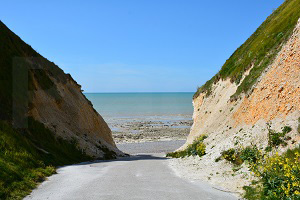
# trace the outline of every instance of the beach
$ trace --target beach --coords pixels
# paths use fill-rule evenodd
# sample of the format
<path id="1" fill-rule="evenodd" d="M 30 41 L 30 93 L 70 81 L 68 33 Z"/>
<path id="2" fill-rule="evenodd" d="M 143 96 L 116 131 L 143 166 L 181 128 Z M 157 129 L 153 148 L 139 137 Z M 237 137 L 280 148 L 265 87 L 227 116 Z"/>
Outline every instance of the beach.
<path id="1" fill-rule="evenodd" d="M 186 116 L 177 117 L 173 117 L 168 119 L 160 117 L 150 119 L 140 118 L 125 118 L 114 120 L 109 120 L 108 123 L 112 130 L 114 140 L 117 144 L 120 143 L 127 143 L 144 142 L 157 141 L 180 140 L 185 140 L 188 134 L 189 134 L 190 128 L 192 124 L 192 120 Z"/>
<path id="2" fill-rule="evenodd" d="M 186 139 L 192 125 L 192 114 L 193 110 L 192 103 L 192 99 L 193 93 L 183 93 L 88 93 L 84 95 L 91 101 L 94 107 L 103 117 L 112 131 L 113 138 L 116 144 L 129 143 L 149 142 L 178 140 L 181 141 Z"/>

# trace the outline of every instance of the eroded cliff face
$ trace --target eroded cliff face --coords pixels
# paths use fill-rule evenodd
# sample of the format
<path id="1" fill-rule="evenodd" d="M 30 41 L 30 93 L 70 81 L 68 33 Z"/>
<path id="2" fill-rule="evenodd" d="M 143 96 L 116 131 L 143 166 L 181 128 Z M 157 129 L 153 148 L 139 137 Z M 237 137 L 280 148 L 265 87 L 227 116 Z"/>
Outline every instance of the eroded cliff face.
<path id="1" fill-rule="evenodd" d="M 59 99 L 55 98 L 46 90 L 41 89 L 35 80 L 36 89 L 33 95 L 31 109 L 29 112 L 29 116 L 31 116 L 38 121 L 42 123 L 58 136 L 68 140 L 76 140 L 80 148 L 89 155 L 98 158 L 104 157 L 107 152 L 103 152 L 103 148 L 107 148 L 112 151 L 117 152 L 118 155 L 123 154 L 117 150 L 116 146 L 113 140 L 111 130 L 101 116 L 96 112 L 91 104 L 82 93 L 79 85 L 69 76 L 65 83 L 58 82 L 55 78 L 50 77 L 53 82 L 56 86 L 58 94 L 60 97 Z"/>
<path id="2" fill-rule="evenodd" d="M 290 126 L 293 130 L 288 134 L 292 139 L 288 142 L 288 146 L 281 151 L 287 148 L 297 146 L 300 142 L 300 136 L 297 130 L 298 126 L 298 119 L 300 116 L 300 19 L 292 35 L 284 45 L 274 61 L 269 66 L 260 77 L 248 95 L 242 95 L 237 101 L 231 101 L 230 98 L 235 92 L 238 86 L 228 80 L 220 80 L 212 86 L 212 94 L 206 97 L 206 93 L 201 93 L 198 97 L 193 100 L 194 110 L 193 118 L 194 122 L 186 144 L 181 148 L 185 148 L 189 144 L 197 137 L 202 134 L 206 134 L 210 137 L 204 141 L 207 145 L 207 157 L 214 159 L 218 157 L 221 151 L 236 147 L 237 145 L 246 146 L 255 144 L 262 148 L 267 146 L 268 125 L 269 127 L 279 132 L 283 126 Z M 244 73 L 243 79 L 247 76 L 250 69 Z"/>

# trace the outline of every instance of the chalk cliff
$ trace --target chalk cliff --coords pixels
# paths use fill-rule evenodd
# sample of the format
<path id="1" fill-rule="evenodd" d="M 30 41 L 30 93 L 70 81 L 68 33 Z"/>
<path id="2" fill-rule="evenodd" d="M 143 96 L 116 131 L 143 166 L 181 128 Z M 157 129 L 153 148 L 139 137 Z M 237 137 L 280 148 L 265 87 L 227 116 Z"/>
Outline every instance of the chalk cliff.
<path id="1" fill-rule="evenodd" d="M 251 174 L 246 164 L 241 165 L 238 169 L 229 162 L 221 157 L 222 153 L 230 149 L 239 149 L 256 146 L 261 151 L 266 152 L 269 145 L 269 134 L 272 130 L 279 134 L 284 126 L 292 130 L 283 137 L 285 145 L 279 145 L 270 154 L 277 152 L 281 154 L 289 148 L 292 149 L 299 146 L 300 142 L 300 19 L 300 0 L 286 0 L 278 9 L 274 11 L 246 42 L 234 52 L 232 56 L 228 59 L 217 74 L 198 89 L 193 98 L 194 111 L 193 116 L 193 124 L 185 145 L 180 148 L 177 153 L 187 149 L 188 145 L 193 143 L 199 136 L 204 134 L 208 136 L 203 142 L 206 147 L 206 154 L 201 157 L 194 156 L 171 160 L 170 163 L 180 176 L 207 181 L 213 184 L 218 185 L 227 190 L 243 195 L 243 186 L 250 185 L 251 181 L 256 179 Z"/>
<path id="2" fill-rule="evenodd" d="M 300 140 L 300 136 L 297 130 L 300 113 L 300 23 L 298 10 L 293 10 L 286 13 L 293 3 L 299 7 L 299 1 L 295 0 L 293 1 L 287 1 L 267 19 L 264 23 L 233 55 L 225 64 L 218 74 L 210 81 L 205 85 L 201 87 L 195 95 L 193 100 L 194 110 L 193 118 L 194 122 L 187 140 L 187 144 L 183 148 L 201 134 L 206 134 L 210 137 L 206 140 L 209 149 L 214 146 L 212 153 L 219 155 L 220 151 L 234 146 L 237 142 L 242 145 L 255 144 L 262 146 L 267 146 L 267 125 L 279 132 L 284 125 L 291 126 L 292 130 L 290 135 L 293 139 L 289 141 L 287 148 L 299 144 Z M 239 71 L 241 75 L 237 83 L 236 76 L 226 75 L 222 75 L 230 71 Z M 242 70 L 238 69 L 240 63 L 249 57 L 251 59 L 248 66 L 243 66 Z M 268 44 L 267 37 L 272 37 L 274 36 L 283 38 L 274 40 L 273 45 Z M 277 27 L 280 23 L 289 23 L 289 26 L 280 31 Z M 261 45 L 262 49 L 256 46 L 256 50 L 260 52 L 251 52 L 252 45 Z M 259 56 L 260 53 L 264 54 L 259 58 L 255 56 L 250 57 L 251 53 Z M 267 57 L 268 59 L 267 65 L 261 68 Z M 230 69 L 226 68 L 230 62 L 234 63 Z M 291 17 L 287 22 L 282 18 Z M 240 58 L 233 58 L 240 53 Z M 269 49 L 263 46 L 270 45 Z M 261 37 L 262 33 L 266 38 Z M 256 40 L 261 40 L 256 44 Z"/>

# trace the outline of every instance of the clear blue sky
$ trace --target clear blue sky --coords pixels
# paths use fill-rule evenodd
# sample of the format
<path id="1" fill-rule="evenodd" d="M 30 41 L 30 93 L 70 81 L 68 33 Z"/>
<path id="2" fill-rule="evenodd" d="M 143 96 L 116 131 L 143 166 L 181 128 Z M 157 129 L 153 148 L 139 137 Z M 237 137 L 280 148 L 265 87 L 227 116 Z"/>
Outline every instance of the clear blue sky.
<path id="1" fill-rule="evenodd" d="M 66 73 L 70 73 L 83 87 L 86 92 L 169 92 L 180 91 L 193 92 L 215 74 L 229 57 L 255 30 L 284 0 L 277 0 L 158 0 L 68 0 L 35 1 L 31 0 L 7 0 L 1 2 L 0 13 L 0 19 L 13 31 L 45 57 L 59 65 Z"/>

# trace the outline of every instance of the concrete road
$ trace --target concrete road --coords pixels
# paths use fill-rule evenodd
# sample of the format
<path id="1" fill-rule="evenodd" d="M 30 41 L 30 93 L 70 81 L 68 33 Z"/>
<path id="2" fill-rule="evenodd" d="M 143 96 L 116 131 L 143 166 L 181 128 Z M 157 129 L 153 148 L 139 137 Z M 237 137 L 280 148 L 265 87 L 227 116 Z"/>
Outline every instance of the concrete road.
<path id="1" fill-rule="evenodd" d="M 187 180 L 179 178 L 168 166 L 168 162 L 163 153 L 155 153 L 153 154 L 141 154 L 112 161 L 102 161 L 90 163 L 82 163 L 77 165 L 67 166 L 58 169 L 58 174 L 49 177 L 49 180 L 44 182 L 30 195 L 25 198 L 27 200 L 105 200 L 135 200 L 139 199 L 148 200 L 178 200 L 204 200 L 208 199 L 215 200 L 238 199 L 228 193 L 222 192 L 213 188 L 206 183 L 196 182 L 191 182 Z"/>

